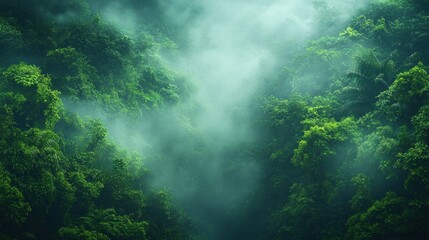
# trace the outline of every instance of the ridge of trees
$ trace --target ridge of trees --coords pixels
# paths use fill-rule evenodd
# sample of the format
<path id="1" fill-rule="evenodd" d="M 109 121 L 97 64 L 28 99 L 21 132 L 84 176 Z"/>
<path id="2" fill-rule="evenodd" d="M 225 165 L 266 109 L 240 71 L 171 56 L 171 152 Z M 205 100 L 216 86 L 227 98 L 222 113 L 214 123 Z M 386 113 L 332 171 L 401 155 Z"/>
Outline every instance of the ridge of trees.
<path id="1" fill-rule="evenodd" d="M 429 95 L 427 94 L 429 53 L 426 46 L 429 40 L 427 1 L 412 1 L 388 0 L 372 2 L 355 16 L 337 36 L 323 37 L 307 44 L 293 62 L 289 61 L 272 80 L 275 88 L 264 88 L 259 95 L 261 108 L 255 110 L 255 126 L 262 132 L 262 136 L 251 143 L 250 149 L 257 147 L 264 171 L 263 179 L 254 194 L 255 198 L 249 199 L 237 224 L 237 229 L 230 232 L 230 239 L 340 239 L 425 239 L 429 237 L 428 222 L 425 217 L 429 212 L 429 181 L 427 128 Z M 248 225 L 253 226 L 252 230 L 246 231 Z"/>

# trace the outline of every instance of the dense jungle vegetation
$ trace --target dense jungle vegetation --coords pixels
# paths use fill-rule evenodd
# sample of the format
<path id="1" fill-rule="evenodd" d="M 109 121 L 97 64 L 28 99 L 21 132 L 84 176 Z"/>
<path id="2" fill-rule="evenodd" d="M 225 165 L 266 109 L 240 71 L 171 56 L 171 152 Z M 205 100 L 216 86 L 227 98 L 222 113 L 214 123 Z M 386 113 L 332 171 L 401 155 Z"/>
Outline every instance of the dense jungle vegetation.
<path id="1" fill-rule="evenodd" d="M 233 185 L 241 181 L 234 179 L 236 170 L 253 164 L 259 168 L 255 183 L 242 202 L 225 210 L 215 223 L 222 225 L 216 234 L 210 233 L 201 222 L 193 219 L 191 208 L 197 209 L 198 202 L 183 207 L 168 188 L 154 188 L 149 182 L 157 176 L 145 164 L 145 158 L 159 159 L 160 164 L 170 160 L 197 169 L 210 154 L 210 141 L 193 127 L 193 114 L 199 111 L 199 103 L 192 96 L 197 91 L 192 79 L 169 65 L 163 58 L 163 52 L 170 51 L 180 61 L 179 53 L 190 45 L 182 34 L 187 22 L 172 21 L 163 11 L 162 0 L 122 1 L 145 13 L 136 18 L 139 24 L 135 33 L 131 34 L 114 26 L 96 11 L 104 2 L 93 0 L 0 0 L 0 239 L 291 239 L 350 240 L 383 239 L 408 240 L 429 239 L 429 0 L 393 0 L 371 1 L 337 30 L 327 18 L 314 38 L 302 43 L 293 43 L 293 55 L 287 45 L 276 53 L 279 64 L 263 80 L 244 111 L 253 132 L 252 137 L 222 150 L 223 158 L 231 159 L 228 166 L 224 166 L 226 181 Z M 168 115 L 171 108 L 180 109 L 184 130 L 174 130 L 164 118 L 153 131 L 190 145 L 182 151 L 170 151 L 171 143 L 159 143 L 156 156 L 148 156 L 119 146 L 112 138 L 104 122 L 99 119 L 85 117 L 67 108 L 75 103 L 94 103 L 107 114 L 133 120 Z M 190 188 L 209 189 L 211 185 L 200 181 L 204 176 L 186 176 L 195 182 Z M 202 196 L 195 202 L 208 200 Z M 195 9 L 195 18 L 202 13 Z M 325 8 L 326 17 L 331 9 Z M 229 196 L 216 196 L 221 200 Z"/>

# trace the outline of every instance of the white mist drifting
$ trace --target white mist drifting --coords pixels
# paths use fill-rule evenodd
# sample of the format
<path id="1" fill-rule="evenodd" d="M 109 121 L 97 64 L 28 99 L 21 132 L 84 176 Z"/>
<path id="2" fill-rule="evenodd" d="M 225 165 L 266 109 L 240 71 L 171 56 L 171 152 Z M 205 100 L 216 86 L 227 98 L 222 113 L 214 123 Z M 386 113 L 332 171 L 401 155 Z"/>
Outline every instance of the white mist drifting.
<path id="1" fill-rule="evenodd" d="M 179 65 L 181 70 L 192 74 L 197 81 L 198 91 L 195 97 L 203 107 L 204 111 L 199 120 L 201 130 L 211 134 L 219 134 L 218 138 L 229 144 L 228 140 L 234 135 L 233 142 L 247 137 L 247 133 L 252 130 L 246 128 L 246 122 L 233 122 L 231 117 L 237 107 L 242 107 L 246 105 L 257 87 L 263 84 L 259 81 L 271 73 L 276 64 L 285 60 L 276 58 L 279 45 L 287 41 L 304 42 L 324 30 L 335 26 L 321 26 L 328 21 L 333 21 L 339 26 L 365 2 L 356 0 L 337 1 L 331 0 L 326 1 L 274 0 L 218 0 L 193 2 L 188 8 L 197 8 L 202 13 L 188 25 L 188 29 L 182 34 L 187 34 L 189 41 L 189 47 L 181 53 L 183 57 L 182 62 L 172 64 Z M 171 18 L 183 21 L 184 4 L 190 1 L 164 0 L 164 5 Z"/>
<path id="2" fill-rule="evenodd" d="M 234 159 L 230 159 L 224 150 L 231 146 L 238 145 L 251 137 L 254 131 L 249 127 L 246 113 L 255 92 L 262 84 L 261 80 L 273 74 L 275 67 L 286 59 L 276 59 L 276 56 L 287 56 L 287 53 L 278 54 L 279 46 L 288 41 L 304 43 L 313 37 L 337 26 L 342 26 L 345 20 L 355 13 L 367 1 L 351 0 L 336 1 L 284 0 L 213 0 L 209 1 L 181 0 L 162 0 L 161 4 L 171 21 L 179 23 L 186 23 L 182 33 L 187 41 L 187 49 L 180 49 L 180 61 L 165 59 L 173 67 L 190 75 L 196 80 L 197 90 L 193 98 L 200 106 L 201 111 L 191 118 L 195 120 L 192 127 L 208 145 L 202 147 L 185 139 L 189 127 L 184 125 L 180 106 L 176 109 L 171 109 L 160 119 L 148 119 L 144 117 L 133 125 L 123 119 L 106 118 L 106 125 L 114 140 L 142 153 L 150 159 L 158 159 L 147 163 L 154 177 L 153 185 L 160 188 L 164 187 L 169 188 L 176 198 L 190 213 L 191 217 L 205 223 L 206 227 L 213 238 L 221 239 L 222 226 L 217 226 L 222 220 L 222 215 L 233 207 L 239 205 L 256 184 L 258 177 L 258 167 L 254 165 L 244 166 L 234 172 L 237 181 L 226 179 L 225 170 Z M 139 13 L 117 0 L 101 9 L 102 14 L 107 20 L 120 29 L 128 31 L 138 31 L 136 20 Z M 192 9 L 198 9 L 199 15 L 191 15 Z M 197 153 L 189 155 L 188 152 L 204 152 L 199 158 Z M 152 155 L 165 157 L 160 160 Z M 191 156 L 196 159 L 182 159 Z M 132 145 L 128 140 L 133 139 Z"/>

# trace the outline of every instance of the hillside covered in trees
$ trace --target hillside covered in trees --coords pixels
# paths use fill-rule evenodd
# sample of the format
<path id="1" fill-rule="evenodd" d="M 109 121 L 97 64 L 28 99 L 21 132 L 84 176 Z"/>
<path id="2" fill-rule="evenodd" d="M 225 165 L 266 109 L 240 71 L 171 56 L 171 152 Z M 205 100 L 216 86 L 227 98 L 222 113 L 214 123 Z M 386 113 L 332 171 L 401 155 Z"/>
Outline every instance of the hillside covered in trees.
<path id="1" fill-rule="evenodd" d="M 94 0 L 0 0 L 0 239 L 178 239 L 234 239 L 359 240 L 382 239 L 407 240 L 429 239 L 429 82 L 429 0 L 390 0 L 346 1 L 341 4 L 332 0 L 306 1 L 219 1 L 117 0 L 100 1 Z"/>

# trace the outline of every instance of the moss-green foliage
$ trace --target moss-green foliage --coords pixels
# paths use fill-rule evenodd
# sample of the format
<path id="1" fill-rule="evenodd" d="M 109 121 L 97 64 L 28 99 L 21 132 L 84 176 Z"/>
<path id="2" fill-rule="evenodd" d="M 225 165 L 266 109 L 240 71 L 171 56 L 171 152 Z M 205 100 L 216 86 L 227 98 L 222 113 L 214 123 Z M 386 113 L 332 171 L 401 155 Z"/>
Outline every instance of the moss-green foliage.
<path id="1" fill-rule="evenodd" d="M 2 220 L 0 227 L 3 235 L 13 237 L 25 232 L 41 239 L 52 237 L 60 239 L 146 239 L 146 232 L 156 230 L 150 237 L 156 238 L 173 239 L 178 233 L 186 239 L 187 233 L 182 222 L 182 217 L 168 199 L 145 200 L 155 193 L 147 193 L 139 184 L 135 184 L 146 172 L 143 167 L 136 162 L 132 163 L 132 158 L 108 141 L 106 128 L 98 121 L 84 121 L 75 115 L 70 115 L 62 111 L 58 91 L 53 90 L 48 77 L 42 74 L 36 66 L 21 63 L 10 67 L 2 73 L 2 88 L 0 113 L 2 134 L 0 136 L 1 181 L 0 186 L 2 190 L 0 195 Z M 158 209 L 158 204 L 169 204 L 168 209 Z M 163 214 L 170 214 L 165 218 L 159 218 Z M 152 208 L 158 210 L 150 214 Z"/>
<path id="2" fill-rule="evenodd" d="M 80 226 L 76 227 L 64 227 L 59 230 L 56 239 L 113 239 L 117 240 L 124 239 L 147 239 L 146 234 L 147 222 L 136 222 L 126 216 L 117 215 L 114 209 L 106 209 L 104 210 L 97 210 L 88 214 L 88 216 L 81 219 L 80 222 Z"/>
<path id="3" fill-rule="evenodd" d="M 420 63 L 408 71 L 400 73 L 397 78 L 389 88 L 388 90 L 379 95 L 378 107 L 382 113 L 386 115 L 386 117 L 392 120 L 401 119 L 409 121 L 410 117 L 414 116 L 421 107 L 426 104 L 429 97 L 429 76 L 424 65 Z"/>
<path id="4" fill-rule="evenodd" d="M 15 58 L 13 54 L 23 48 L 23 35 L 13 18 L 0 17 L 0 50 L 3 54 L 8 55 L 12 59 L 2 59 L 0 60 L 2 64 L 6 63 Z"/>
<path id="5" fill-rule="evenodd" d="M 429 25 L 428 4 L 426 0 L 384 0 L 371 2 L 335 34 L 301 44 L 279 69 L 261 89 L 252 114 L 256 138 L 231 150 L 228 156 L 238 156 L 224 171 L 226 176 L 241 166 L 257 161 L 261 171 L 254 191 L 239 208 L 240 214 L 229 219 L 226 235 L 233 239 L 309 239 L 314 240 L 429 239 L 429 74 Z M 166 66 L 159 56 L 163 49 L 175 47 L 169 37 L 180 40 L 179 31 L 164 21 L 158 1 L 123 1 L 139 9 L 148 9 L 151 14 L 140 17 L 143 31 L 131 37 L 110 25 L 92 10 L 100 4 L 91 0 L 55 1 L 2 0 L 0 4 L 0 174 L 0 239 L 191 239 L 193 227 L 183 212 L 176 207 L 168 191 L 152 191 L 146 186 L 148 171 L 141 163 L 141 156 L 123 151 L 109 140 L 107 128 L 98 120 L 82 118 L 63 109 L 62 100 L 94 103 L 111 113 L 134 117 L 180 103 L 190 95 L 192 86 L 178 74 Z M 195 164 L 189 158 L 205 154 L 201 137 L 196 133 L 183 141 L 189 143 L 189 149 L 181 150 L 175 158 L 183 164 Z M 334 21 L 326 8 L 324 22 Z M 157 123 L 160 129 L 168 125 L 168 119 Z"/>
<path id="6" fill-rule="evenodd" d="M 88 100 L 100 103 L 106 110 L 117 113 L 141 115 L 143 111 L 154 108 L 159 108 L 180 101 L 179 91 L 186 97 L 186 89 L 179 89 L 175 84 L 175 80 L 180 85 L 180 76 L 165 66 L 158 56 L 160 51 L 164 48 L 171 48 L 174 43 L 155 29 L 156 38 L 147 32 L 136 33 L 132 39 L 117 29 L 106 23 L 98 16 L 90 11 L 86 0 L 61 3 L 46 0 L 35 3 L 33 8 L 27 1 L 3 1 L 0 6 L 5 10 L 0 16 L 0 49 L 6 50 L 0 58 L 0 63 L 4 63 L 3 68 L 7 68 L 11 62 L 21 61 L 35 63 L 41 67 L 44 73 L 50 76 L 54 89 L 60 91 L 63 97 L 68 96 L 75 100 Z M 162 41 L 156 42 L 159 36 L 163 36 Z"/>
<path id="7" fill-rule="evenodd" d="M 242 222 L 243 226 L 251 223 L 258 228 L 246 235 L 246 239 L 423 239 L 429 238 L 429 223 L 425 215 L 429 213 L 428 198 L 429 181 L 428 176 L 428 77 L 427 73 L 428 55 L 427 44 L 429 40 L 427 1 L 410 1 L 388 0 L 372 2 L 348 23 L 337 36 L 327 37 L 308 43 L 294 61 L 286 60 L 287 64 L 278 75 L 286 69 L 294 69 L 282 80 L 286 87 L 268 90 L 262 93 L 267 100 L 262 106 L 262 111 L 256 111 L 259 128 L 264 129 L 264 139 L 258 143 L 265 153 L 260 156 L 263 160 L 264 177 L 255 193 L 256 197 L 248 203 L 243 218 L 253 218 Z M 301 108 L 295 108 L 297 99 L 303 99 Z"/>
<path id="8" fill-rule="evenodd" d="M 79 0 L 62 2 L 47 0 L 33 2 L 17 0 L 0 2 L 0 126 L 0 239 L 189 239 L 188 221 L 172 202 L 167 193 L 155 193 L 148 189 L 145 180 L 147 171 L 141 163 L 141 156 L 126 153 L 108 140 L 108 132 L 101 122 L 96 120 L 85 120 L 64 110 L 61 98 L 66 98 L 72 101 L 88 101 L 103 106 L 104 110 L 129 116 L 138 116 L 148 109 L 162 108 L 179 101 L 179 89 L 173 84 L 178 75 L 162 63 L 158 55 L 163 43 L 157 43 L 147 32 L 137 43 L 114 28 L 106 24 L 91 11 L 87 2 Z M 188 94 L 182 88 L 181 93 Z"/>
<path id="9" fill-rule="evenodd" d="M 51 85 L 49 77 L 42 75 L 40 69 L 32 65 L 28 65 L 24 63 L 19 64 L 10 66 L 7 70 L 3 72 L 1 77 L 2 83 L 1 83 L 3 92 L 14 94 L 18 94 L 23 97 L 23 101 L 21 104 L 21 116 L 20 120 L 25 120 L 25 122 L 21 123 L 28 127 L 33 126 L 52 128 L 61 116 L 59 116 L 61 109 L 61 102 L 59 98 L 59 92 L 55 90 L 51 89 Z"/>
<path id="10" fill-rule="evenodd" d="M 47 70 L 51 75 L 53 87 L 59 90 L 64 95 L 71 96 L 79 99 L 90 99 L 94 98 L 95 92 L 95 84 L 100 84 L 99 76 L 96 73 L 96 69 L 92 66 L 89 63 L 85 56 L 76 51 L 76 49 L 69 47 L 65 48 L 59 48 L 48 52 L 45 65 Z"/>
<path id="11" fill-rule="evenodd" d="M 1 215 L 1 223 L 2 231 L 6 230 L 8 226 L 9 227 L 15 225 L 24 223 L 31 209 L 28 203 L 25 202 L 23 194 L 15 187 L 11 185 L 11 180 L 3 168 L 1 166 L 0 173 L 0 187 L 1 193 L 0 197 Z"/>

